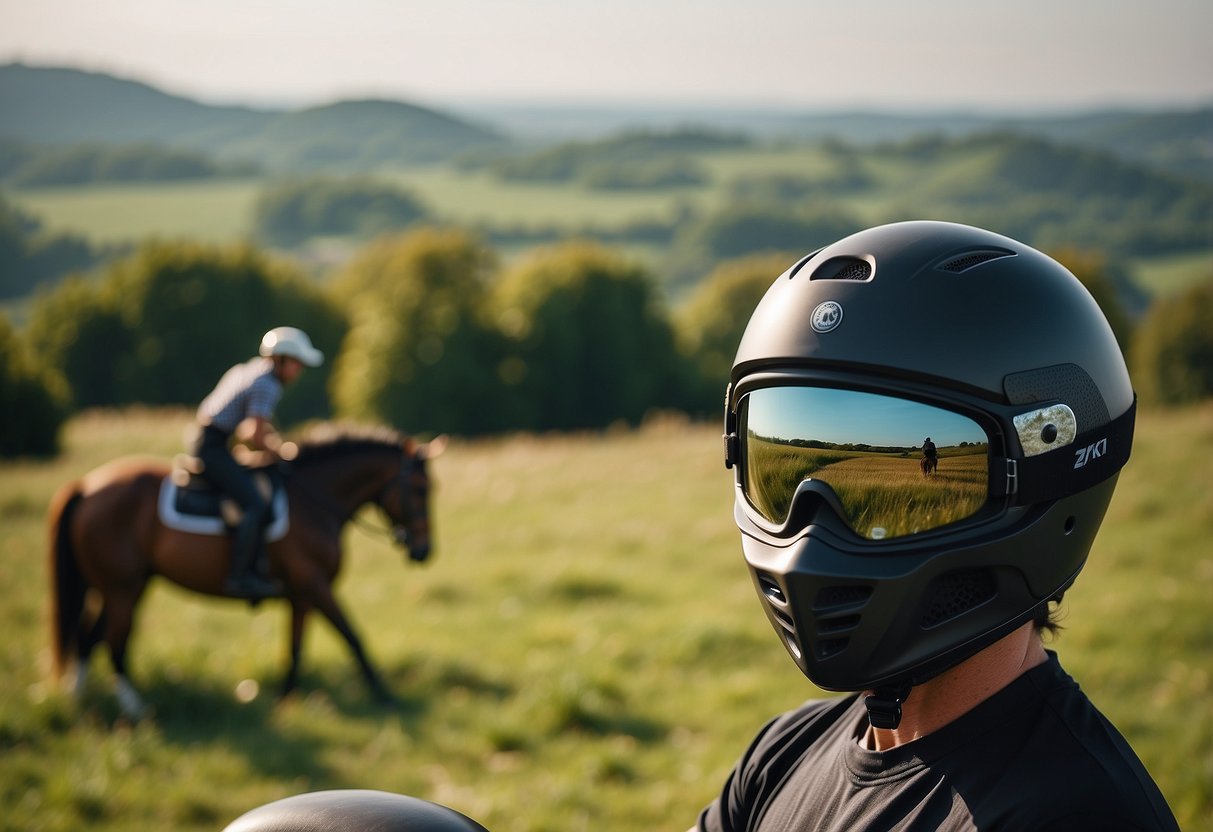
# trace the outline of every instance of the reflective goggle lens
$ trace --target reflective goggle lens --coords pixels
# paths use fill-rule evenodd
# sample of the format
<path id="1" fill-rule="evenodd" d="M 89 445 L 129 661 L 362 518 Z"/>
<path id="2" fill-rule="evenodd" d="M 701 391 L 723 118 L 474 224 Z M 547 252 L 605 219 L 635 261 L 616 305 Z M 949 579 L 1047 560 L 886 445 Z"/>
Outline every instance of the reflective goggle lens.
<path id="1" fill-rule="evenodd" d="M 931 530 L 968 518 L 980 510 L 988 498 L 989 441 L 985 430 L 973 419 L 939 407 L 885 395 L 830 388 L 795 386 L 759 388 L 745 395 L 737 407 L 744 450 L 743 489 L 749 504 L 766 519 L 777 524 L 786 522 L 794 496 L 803 481 L 810 479 L 826 483 L 838 498 L 844 519 L 857 534 L 872 539 L 887 539 Z"/>

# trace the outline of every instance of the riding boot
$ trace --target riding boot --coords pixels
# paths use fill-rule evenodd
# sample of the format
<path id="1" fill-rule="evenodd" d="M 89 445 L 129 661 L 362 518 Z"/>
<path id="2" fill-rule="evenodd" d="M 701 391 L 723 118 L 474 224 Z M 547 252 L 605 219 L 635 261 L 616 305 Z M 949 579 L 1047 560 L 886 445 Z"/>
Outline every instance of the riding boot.
<path id="1" fill-rule="evenodd" d="M 275 582 L 262 577 L 256 570 L 257 557 L 259 553 L 263 531 L 262 518 L 250 513 L 244 517 L 234 536 L 231 572 L 225 585 L 225 591 L 231 595 L 244 598 L 256 598 L 281 594 L 281 587 Z"/>

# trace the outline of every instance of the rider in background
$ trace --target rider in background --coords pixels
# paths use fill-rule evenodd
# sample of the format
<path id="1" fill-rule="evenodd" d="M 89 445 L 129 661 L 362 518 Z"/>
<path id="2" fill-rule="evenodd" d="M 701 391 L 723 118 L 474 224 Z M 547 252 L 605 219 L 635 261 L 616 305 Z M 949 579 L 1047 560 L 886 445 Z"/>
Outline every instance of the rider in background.
<path id="1" fill-rule="evenodd" d="M 253 449 L 276 455 L 281 443 L 271 421 L 285 386 L 298 378 L 304 366 L 317 367 L 323 362 L 323 353 L 316 349 L 303 331 L 292 327 L 278 327 L 266 333 L 262 339 L 258 356 L 229 369 L 199 407 L 196 417 L 201 430 L 192 453 L 203 463 L 202 476 L 236 501 L 244 511 L 234 537 L 232 567 L 224 591 L 242 597 L 257 597 L 274 594 L 278 587 L 256 573 L 255 565 L 264 526 L 269 518 L 270 501 L 258 489 L 249 471 L 234 459 L 229 446 L 234 435 Z"/>
<path id="2" fill-rule="evenodd" d="M 937 456 L 937 449 L 935 443 L 933 443 L 930 437 L 927 436 L 922 447 L 923 456 L 928 459 L 935 460 Z"/>

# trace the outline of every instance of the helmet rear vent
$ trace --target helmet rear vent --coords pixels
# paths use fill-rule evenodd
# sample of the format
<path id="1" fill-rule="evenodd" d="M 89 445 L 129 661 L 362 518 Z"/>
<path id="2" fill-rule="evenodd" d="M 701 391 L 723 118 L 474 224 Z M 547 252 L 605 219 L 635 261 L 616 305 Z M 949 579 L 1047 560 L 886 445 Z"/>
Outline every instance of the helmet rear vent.
<path id="1" fill-rule="evenodd" d="M 1015 252 L 1001 249 L 985 249 L 977 251 L 972 251 L 955 257 L 945 262 L 938 267 L 940 270 L 955 273 L 962 273 L 992 260 L 1015 256 Z"/>
<path id="2" fill-rule="evenodd" d="M 836 280 L 863 281 L 867 280 L 872 276 L 873 268 L 871 263 L 864 259 L 852 257 L 835 257 L 826 261 L 812 273 L 809 280 Z"/>
<path id="3" fill-rule="evenodd" d="M 921 628 L 928 629 L 940 625 L 962 615 L 992 599 L 996 593 L 996 583 L 990 571 L 985 569 L 969 569 L 950 572 L 936 578 L 927 595 L 928 600 L 920 622 Z"/>

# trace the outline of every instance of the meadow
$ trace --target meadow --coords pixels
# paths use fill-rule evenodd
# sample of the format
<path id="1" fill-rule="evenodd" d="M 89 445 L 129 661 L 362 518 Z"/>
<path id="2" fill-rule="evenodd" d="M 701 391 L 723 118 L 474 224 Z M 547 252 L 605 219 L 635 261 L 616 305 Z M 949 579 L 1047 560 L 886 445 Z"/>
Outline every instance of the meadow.
<path id="1" fill-rule="evenodd" d="M 434 464 L 436 555 L 420 568 L 366 526 L 380 524 L 373 513 L 346 530 L 347 564 L 337 591 L 400 701 L 390 709 L 373 705 L 339 639 L 318 620 L 309 628 L 301 692 L 283 702 L 272 695 L 285 666 L 287 613 L 281 604 L 248 605 L 202 598 L 156 583 L 142 605 L 132 648 L 132 671 L 155 714 L 134 725 L 118 717 L 107 660 L 99 656 L 83 702 L 77 705 L 48 679 L 44 513 L 57 485 L 121 453 L 169 455 L 179 451 L 186 412 L 134 409 L 81 414 L 69 423 L 59 459 L 0 463 L 0 711 L 0 830 L 216 830 L 253 806 L 295 793 L 328 788 L 372 788 L 411 794 L 451 805 L 496 831 L 685 830 L 720 786 L 733 762 L 768 716 L 818 694 L 793 666 L 757 606 L 732 525 L 733 480 L 722 464 L 718 427 L 657 418 L 638 430 L 454 442 Z M 1065 664 L 1141 755 L 1185 829 L 1213 828 L 1213 566 L 1213 476 L 1203 461 L 1213 454 L 1213 404 L 1183 410 L 1140 414 L 1135 449 L 1086 571 L 1067 598 L 1063 632 L 1054 645 Z"/>

